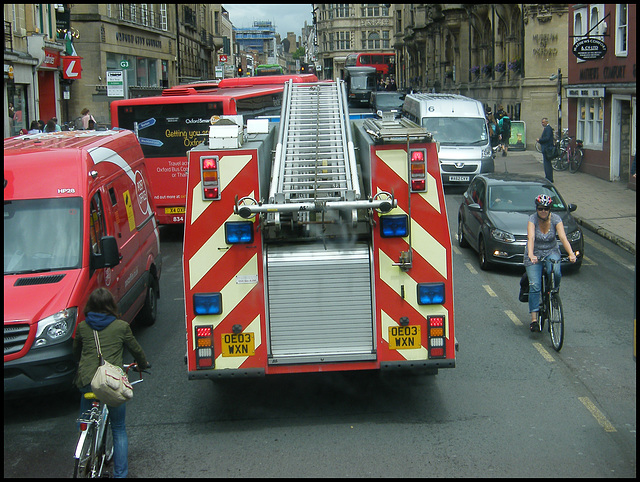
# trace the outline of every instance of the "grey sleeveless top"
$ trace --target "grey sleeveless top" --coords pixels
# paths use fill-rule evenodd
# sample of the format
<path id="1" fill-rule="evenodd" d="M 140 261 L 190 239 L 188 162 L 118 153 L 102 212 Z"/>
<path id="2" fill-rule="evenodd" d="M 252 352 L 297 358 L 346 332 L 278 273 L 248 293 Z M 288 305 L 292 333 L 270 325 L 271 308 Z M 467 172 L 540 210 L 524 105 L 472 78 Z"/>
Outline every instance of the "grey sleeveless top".
<path id="1" fill-rule="evenodd" d="M 533 223 L 535 227 L 535 240 L 533 253 L 539 259 L 543 258 L 552 252 L 556 252 L 559 256 L 561 255 L 556 238 L 556 225 L 562 221 L 559 215 L 550 212 L 550 230 L 545 234 L 542 233 L 539 226 L 537 213 L 535 213 L 530 216 L 529 221 Z M 524 256 L 524 266 L 531 266 L 532 264 L 528 256 L 528 241 L 526 242 Z"/>

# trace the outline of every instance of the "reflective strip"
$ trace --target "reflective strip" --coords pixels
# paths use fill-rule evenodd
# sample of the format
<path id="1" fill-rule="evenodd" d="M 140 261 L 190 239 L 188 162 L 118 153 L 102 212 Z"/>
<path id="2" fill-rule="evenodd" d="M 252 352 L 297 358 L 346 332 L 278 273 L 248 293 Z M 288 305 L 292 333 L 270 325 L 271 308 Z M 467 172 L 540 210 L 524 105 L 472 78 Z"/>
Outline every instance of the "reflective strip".
<path id="1" fill-rule="evenodd" d="M 449 314 L 447 309 L 442 305 L 419 305 L 417 302 L 417 282 L 408 274 L 404 272 L 398 267 L 393 265 L 394 261 L 381 250 L 378 251 L 380 279 L 401 297 L 401 286 L 405 287 L 405 301 L 425 318 L 434 315 L 446 315 L 445 332 L 446 338 L 449 338 Z M 383 330 L 383 337 L 386 335 Z"/>
<path id="2" fill-rule="evenodd" d="M 220 177 L 219 181 L 220 191 L 223 191 L 252 159 L 252 155 L 237 155 L 233 156 L 223 156 L 219 161 L 219 173 Z M 202 198 L 202 191 L 201 182 L 198 182 L 192 192 L 192 209 L 191 224 L 210 206 L 217 203 L 214 201 L 204 201 Z"/>
<path id="3" fill-rule="evenodd" d="M 423 345 L 418 349 L 399 349 L 395 350 L 407 360 L 424 360 L 428 358 L 428 351 Z M 382 332 L 382 338 L 389 344 L 388 334 L 389 332 L 389 327 L 400 325 L 391 318 L 384 310 L 381 310 Z"/>
<path id="4" fill-rule="evenodd" d="M 202 325 L 209 325 L 213 323 L 214 330 L 226 317 L 248 294 L 256 285 L 252 283 L 236 283 L 236 276 L 258 276 L 257 253 L 237 272 L 221 291 L 223 303 L 223 314 L 219 315 L 201 315 L 193 317 L 193 326 Z"/>

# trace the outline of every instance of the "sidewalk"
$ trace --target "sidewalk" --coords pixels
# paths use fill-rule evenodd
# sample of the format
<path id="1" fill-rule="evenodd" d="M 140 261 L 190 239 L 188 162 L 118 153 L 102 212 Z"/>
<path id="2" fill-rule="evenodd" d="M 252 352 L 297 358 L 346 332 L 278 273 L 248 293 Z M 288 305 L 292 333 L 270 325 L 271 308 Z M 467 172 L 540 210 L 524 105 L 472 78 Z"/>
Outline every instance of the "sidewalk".
<path id="1" fill-rule="evenodd" d="M 627 188 L 625 182 L 609 182 L 588 174 L 580 172 L 573 174 L 568 171 L 554 171 L 554 183 L 567 203 L 573 203 L 577 205 L 577 210 L 572 213 L 579 224 L 585 228 L 611 241 L 635 255 L 636 251 L 636 192 Z M 534 174 L 544 177 L 544 169 L 542 163 L 542 154 L 535 151 L 509 151 L 508 156 L 502 157 L 500 153 L 495 159 L 495 172 L 505 172 Z"/>

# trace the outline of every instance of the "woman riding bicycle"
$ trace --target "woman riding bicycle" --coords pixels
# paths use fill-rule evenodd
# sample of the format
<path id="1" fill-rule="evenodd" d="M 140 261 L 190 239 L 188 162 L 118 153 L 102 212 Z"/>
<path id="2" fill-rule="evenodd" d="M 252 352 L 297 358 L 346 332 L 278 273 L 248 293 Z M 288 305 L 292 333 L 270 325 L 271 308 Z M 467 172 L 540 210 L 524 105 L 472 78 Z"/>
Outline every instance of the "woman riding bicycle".
<path id="1" fill-rule="evenodd" d="M 565 230 L 560 216 L 551 212 L 552 198 L 545 194 L 540 194 L 535 198 L 536 212 L 530 216 L 527 228 L 527 244 L 524 259 L 524 263 L 529 281 L 529 311 L 531 315 L 530 331 L 535 331 L 538 324 L 537 319 L 540 302 L 541 280 L 544 266 L 538 261 L 543 260 L 548 272 L 553 267 L 557 288 L 561 278 L 560 263 L 551 263 L 551 260 L 560 260 L 561 254 L 556 239 L 556 233 L 569 256 L 569 260 L 573 263 L 576 262 L 576 257 L 566 236 Z"/>
<path id="2" fill-rule="evenodd" d="M 92 292 L 84 309 L 85 320 L 78 325 L 73 345 L 73 351 L 75 358 L 79 360 L 78 372 L 76 376 L 76 384 L 83 395 L 91 390 L 91 381 L 99 365 L 99 360 L 93 330 L 99 333 L 100 344 L 102 353 L 105 360 L 116 366 L 122 366 L 124 346 L 126 346 L 135 359 L 140 370 L 149 367 L 143 350 L 134 337 L 128 323 L 117 318 L 117 305 L 110 291 L 105 288 L 99 288 Z M 114 445 L 114 477 L 126 477 L 128 473 L 128 440 L 125 423 L 125 411 L 126 403 L 116 407 L 109 406 Z M 91 402 L 81 396 L 81 414 L 88 410 Z"/>

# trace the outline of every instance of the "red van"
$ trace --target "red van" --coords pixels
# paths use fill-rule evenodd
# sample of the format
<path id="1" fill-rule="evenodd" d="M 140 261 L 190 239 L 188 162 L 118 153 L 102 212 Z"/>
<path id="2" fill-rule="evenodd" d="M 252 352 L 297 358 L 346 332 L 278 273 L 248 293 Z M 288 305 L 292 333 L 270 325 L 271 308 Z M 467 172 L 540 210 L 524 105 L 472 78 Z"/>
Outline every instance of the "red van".
<path id="1" fill-rule="evenodd" d="M 4 140 L 4 388 L 5 398 L 36 390 L 52 391 L 71 387 L 76 368 L 72 355 L 72 340 L 77 324 L 84 318 L 83 309 L 90 292 L 99 287 L 108 287 L 116 299 L 122 319 L 130 322 L 135 318 L 149 326 L 156 319 L 161 261 L 159 238 L 143 154 L 136 136 L 130 131 L 71 131 L 18 136 Z"/>

